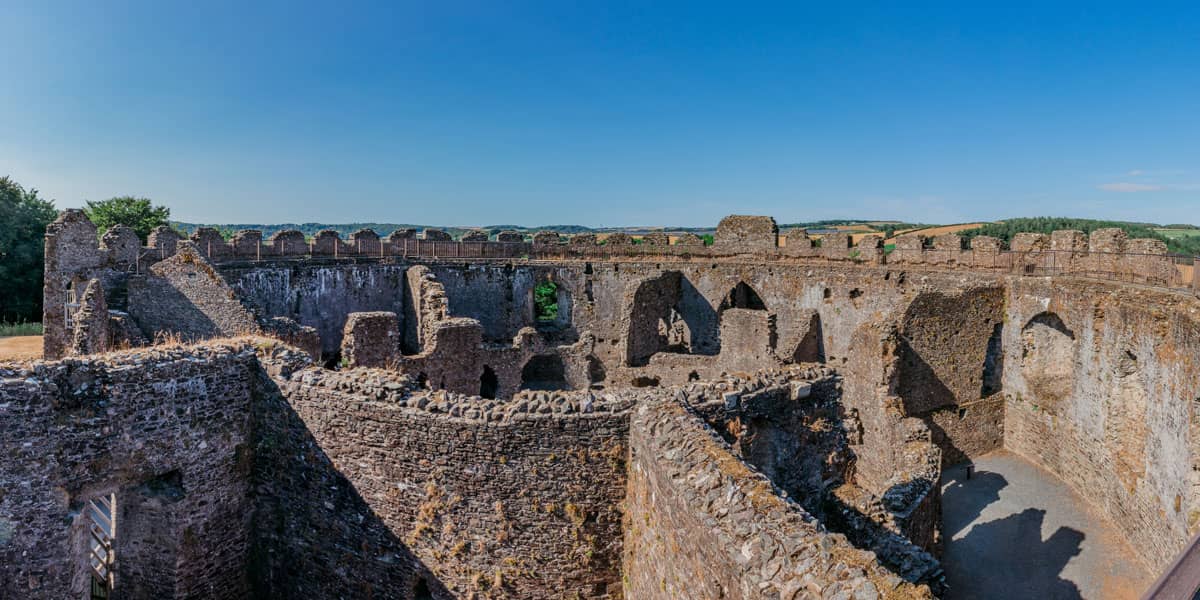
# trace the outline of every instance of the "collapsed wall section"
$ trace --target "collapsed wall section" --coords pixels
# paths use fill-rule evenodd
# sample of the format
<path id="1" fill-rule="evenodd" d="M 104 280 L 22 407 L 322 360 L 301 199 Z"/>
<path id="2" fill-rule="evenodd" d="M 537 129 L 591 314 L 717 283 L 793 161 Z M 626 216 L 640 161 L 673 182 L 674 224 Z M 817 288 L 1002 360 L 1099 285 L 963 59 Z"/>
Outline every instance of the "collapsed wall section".
<path id="1" fill-rule="evenodd" d="M 842 535 L 830 534 L 803 508 L 781 495 L 765 477 L 734 456 L 726 443 L 710 428 L 676 401 L 644 402 L 635 409 L 630 428 L 630 459 L 624 551 L 625 597 L 640 599 L 802 597 L 851 597 L 932 598 L 929 587 L 909 584 L 879 565 L 873 554 L 853 548 Z"/>
<path id="2" fill-rule="evenodd" d="M 388 311 L 406 316 L 404 291 L 406 266 L 390 264 L 360 264 L 356 263 L 295 265 L 281 264 L 248 265 L 243 263 L 220 265 L 219 271 L 230 284 L 239 298 L 259 319 L 266 320 L 276 317 L 290 318 L 302 325 L 315 328 L 319 336 L 321 353 L 330 357 L 335 356 L 341 346 L 343 326 L 351 312 Z"/>

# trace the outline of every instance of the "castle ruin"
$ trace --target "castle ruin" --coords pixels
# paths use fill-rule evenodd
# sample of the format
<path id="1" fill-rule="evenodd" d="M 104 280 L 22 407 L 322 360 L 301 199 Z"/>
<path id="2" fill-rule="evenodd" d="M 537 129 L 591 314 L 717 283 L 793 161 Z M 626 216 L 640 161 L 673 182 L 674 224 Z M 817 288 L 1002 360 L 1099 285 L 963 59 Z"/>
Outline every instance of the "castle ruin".
<path id="1" fill-rule="evenodd" d="M 890 254 L 877 236 L 781 234 L 771 217 L 727 217 L 708 247 L 697 237 L 582 236 L 452 240 L 441 231 L 304 235 L 242 231 L 228 240 L 206 228 L 185 239 L 162 227 L 143 245 L 128 227 L 98 233 L 81 211 L 65 211 L 46 231 L 45 362 L 0 366 L 0 598 L 372 598 L 423 599 L 934 598 L 944 594 L 941 470 L 1003 448 L 1027 458 L 1083 495 L 1121 532 L 1149 572 L 1166 570 L 1200 524 L 1200 316 L 1190 262 L 1182 267 L 1156 240 L 1128 239 L 1118 230 L 1018 235 L 1007 250 L 993 238 L 901 236 Z"/>

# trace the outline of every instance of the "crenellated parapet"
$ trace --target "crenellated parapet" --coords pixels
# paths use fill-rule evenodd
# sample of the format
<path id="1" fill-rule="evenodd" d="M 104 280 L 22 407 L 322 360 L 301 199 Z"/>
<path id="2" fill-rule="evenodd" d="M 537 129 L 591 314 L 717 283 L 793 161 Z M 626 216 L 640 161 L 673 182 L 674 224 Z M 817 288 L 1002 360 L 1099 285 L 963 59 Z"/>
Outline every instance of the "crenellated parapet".
<path id="1" fill-rule="evenodd" d="M 487 242 L 489 237 L 487 232 L 482 230 L 471 230 L 466 232 L 461 236 L 460 241 L 465 242 Z"/>
<path id="2" fill-rule="evenodd" d="M 670 239 L 669 235 L 661 231 L 654 231 L 646 234 L 642 236 L 642 243 L 649 246 L 670 246 Z"/>
<path id="3" fill-rule="evenodd" d="M 554 231 L 540 231 L 528 242 L 523 233 L 504 231 L 488 242 L 485 231 L 473 229 L 456 242 L 444 231 L 427 228 L 420 237 L 415 229 L 398 229 L 383 237 L 371 229 L 360 229 L 344 237 L 334 230 L 322 230 L 309 240 L 298 230 L 281 230 L 266 238 L 257 230 L 241 230 L 227 239 L 216 228 L 200 227 L 186 241 L 209 263 L 278 260 L 340 259 L 557 260 L 653 259 L 657 261 L 718 260 L 848 263 L 939 269 L 973 269 L 1032 276 L 1078 275 L 1200 291 L 1192 259 L 1170 256 L 1163 241 L 1151 239 L 1130 239 L 1121 229 L 1098 229 L 1089 235 L 1073 230 L 1015 234 L 1008 249 L 997 238 L 981 236 L 968 239 L 952 233 L 930 237 L 914 233 L 897 236 L 888 247 L 878 235 L 853 236 L 843 231 L 813 237 L 804 229 L 791 229 L 781 239 L 775 220 L 769 217 L 734 216 L 721 220 L 711 245 L 692 232 L 673 237 L 659 230 L 635 237 L 625 232 L 575 234 L 566 239 Z M 144 246 L 131 228 L 117 226 L 99 238 L 95 227 L 81 210 L 66 210 L 47 228 L 44 294 L 45 356 L 61 357 L 70 347 L 69 324 L 87 281 L 98 278 L 113 309 L 123 310 L 125 279 L 175 255 L 186 240 L 168 226 L 154 229 Z"/>
<path id="4" fill-rule="evenodd" d="M 605 246 L 616 247 L 621 247 L 632 246 L 634 242 L 632 236 L 623 232 L 616 232 L 608 235 L 603 241 Z"/>
<path id="5" fill-rule="evenodd" d="M 373 230 L 366 228 L 362 228 L 351 233 L 348 238 L 347 245 L 351 251 L 356 255 L 366 255 L 373 256 L 380 255 L 383 249 L 382 242 L 379 235 Z"/>
<path id="6" fill-rule="evenodd" d="M 540 231 L 533 235 L 532 242 L 536 245 L 553 245 L 561 243 L 561 239 L 558 233 L 553 231 Z"/>

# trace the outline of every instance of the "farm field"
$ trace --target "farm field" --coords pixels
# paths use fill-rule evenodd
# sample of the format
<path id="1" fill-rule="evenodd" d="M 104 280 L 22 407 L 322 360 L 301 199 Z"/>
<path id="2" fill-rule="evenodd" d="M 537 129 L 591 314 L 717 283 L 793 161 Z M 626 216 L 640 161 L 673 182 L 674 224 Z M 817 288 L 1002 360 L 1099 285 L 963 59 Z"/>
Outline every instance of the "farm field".
<path id="1" fill-rule="evenodd" d="M 933 236 L 950 233 L 956 233 L 981 227 L 984 223 L 983 222 L 972 223 L 949 225 L 919 229 L 896 231 L 897 235 L 912 233 L 918 233 L 924 236 Z M 890 244 L 895 242 L 895 237 L 885 240 L 885 243 Z"/>
<path id="2" fill-rule="evenodd" d="M 0 337 L 0 360 L 25 360 L 40 359 L 42 356 L 42 336 L 39 335 L 35 336 L 22 336 Z"/>
<path id="3" fill-rule="evenodd" d="M 1179 229 L 1157 228 L 1153 230 L 1167 238 L 1174 239 L 1188 237 L 1200 237 L 1200 229 Z"/>

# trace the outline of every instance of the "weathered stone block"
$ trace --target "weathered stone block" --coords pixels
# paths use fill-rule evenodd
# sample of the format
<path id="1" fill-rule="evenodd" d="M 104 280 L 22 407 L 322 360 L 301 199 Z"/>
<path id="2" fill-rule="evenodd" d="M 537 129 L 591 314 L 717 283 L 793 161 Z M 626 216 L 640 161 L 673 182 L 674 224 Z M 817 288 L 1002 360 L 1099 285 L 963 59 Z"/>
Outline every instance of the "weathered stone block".
<path id="1" fill-rule="evenodd" d="M 758 216 L 732 215 L 721 220 L 714 236 L 714 247 L 719 250 L 735 253 L 769 251 L 774 252 L 778 245 L 778 226 L 772 217 Z"/>

